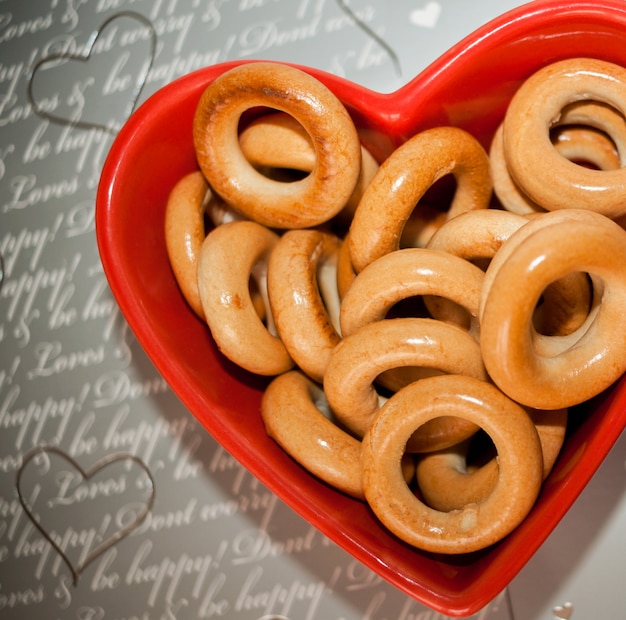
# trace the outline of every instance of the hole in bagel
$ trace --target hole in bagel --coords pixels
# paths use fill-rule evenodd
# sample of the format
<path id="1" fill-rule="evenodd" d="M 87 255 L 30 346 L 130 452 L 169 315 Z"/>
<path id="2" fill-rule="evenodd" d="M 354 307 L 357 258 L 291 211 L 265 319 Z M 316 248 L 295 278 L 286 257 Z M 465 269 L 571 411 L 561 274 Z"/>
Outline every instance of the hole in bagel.
<path id="1" fill-rule="evenodd" d="M 333 327 L 338 335 L 340 332 L 340 308 L 341 302 L 337 282 L 337 256 L 333 255 L 319 261 L 317 267 L 316 278 L 317 288 L 322 304 Z"/>
<path id="2" fill-rule="evenodd" d="M 263 298 L 263 296 L 256 279 L 250 275 L 248 287 L 253 306 L 257 314 L 263 323 L 266 324 L 267 316 L 267 310 Z"/>
<path id="3" fill-rule="evenodd" d="M 430 315 L 426 306 L 425 305 L 423 296 L 417 295 L 419 296 L 410 296 L 396 302 L 388 311 L 384 318 L 400 318 L 415 317 L 422 318 L 429 317 Z"/>
<path id="4" fill-rule="evenodd" d="M 406 222 L 401 234 L 399 248 L 418 247 L 425 247 L 432 235 L 445 221 L 457 188 L 456 178 L 451 174 L 447 174 L 436 181 L 424 194 L 418 201 Z"/>
<path id="5" fill-rule="evenodd" d="M 316 155 L 312 140 L 302 125 L 293 117 L 281 111 L 264 107 L 255 107 L 245 112 L 240 119 L 238 131 L 240 146 L 244 155 L 250 164 L 261 174 L 275 181 L 288 183 L 298 181 L 308 176 L 315 165 Z"/>
<path id="6" fill-rule="evenodd" d="M 469 440 L 466 458 L 466 463 L 468 474 L 484 466 L 493 458 L 497 456 L 497 452 L 493 441 L 489 435 L 483 429 L 479 429 L 475 435 Z"/>
<path id="7" fill-rule="evenodd" d="M 382 398 L 389 398 L 396 392 L 415 381 L 447 373 L 439 369 L 431 367 L 413 366 L 404 366 L 390 369 L 379 374 L 375 381 L 377 392 Z"/>
<path id="8" fill-rule="evenodd" d="M 594 170 L 613 170 L 621 168 L 620 155 L 616 144 L 608 132 L 592 126 L 579 124 L 566 124 L 553 127 L 550 131 L 550 139 L 556 150 L 565 158 L 575 164 Z"/>
<path id="9" fill-rule="evenodd" d="M 248 282 L 248 288 L 252 304 L 258 316 L 270 334 L 277 337 L 278 333 L 271 310 L 267 288 L 266 263 L 260 262 L 253 266 Z"/>
<path id="10" fill-rule="evenodd" d="M 307 177 L 309 174 L 295 169 L 283 168 L 261 167 L 256 167 L 257 171 L 272 180 L 280 182 L 289 183 L 295 182 Z"/>
<path id="11" fill-rule="evenodd" d="M 543 292 L 535 308 L 533 315 L 533 326 L 537 334 L 545 336 L 568 336 L 580 328 L 588 318 L 591 309 L 594 304 L 594 292 L 590 276 L 583 272 L 572 272 L 548 286 Z"/>
<path id="12" fill-rule="evenodd" d="M 416 488 L 412 491 L 423 503 L 438 511 L 449 512 L 461 510 L 471 504 L 479 504 L 488 498 L 493 492 L 498 480 L 499 470 L 495 445 L 487 433 L 480 428 L 474 435 L 450 447 L 417 455 Z"/>
<path id="13" fill-rule="evenodd" d="M 384 318 L 386 319 L 401 318 L 428 318 L 442 321 L 449 324 L 457 326 L 467 331 L 471 329 L 472 323 L 472 318 L 469 311 L 458 303 L 452 300 L 442 296 L 428 294 L 430 295 L 418 295 L 408 297 L 397 302 L 388 310 Z"/>
<path id="14" fill-rule="evenodd" d="M 328 402 L 322 386 L 316 383 L 314 384 L 309 384 L 309 397 L 318 411 L 328 420 L 347 434 L 356 439 L 362 440 L 359 436 L 347 427 L 336 415 Z"/>
<path id="15" fill-rule="evenodd" d="M 430 295 L 426 301 L 428 312 L 428 316 L 452 325 L 456 325 L 466 331 L 472 330 L 472 318 L 470 312 L 458 303 L 451 300 L 445 297 Z"/>

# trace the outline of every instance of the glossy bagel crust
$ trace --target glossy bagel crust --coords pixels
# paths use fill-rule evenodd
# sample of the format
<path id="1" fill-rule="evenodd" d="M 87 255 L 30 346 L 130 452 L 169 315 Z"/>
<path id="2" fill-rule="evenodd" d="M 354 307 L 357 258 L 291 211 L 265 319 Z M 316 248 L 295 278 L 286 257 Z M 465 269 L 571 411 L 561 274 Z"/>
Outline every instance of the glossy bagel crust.
<path id="1" fill-rule="evenodd" d="M 324 388 L 329 404 L 339 421 L 359 437 L 363 436 L 383 401 L 375 386 L 375 380 L 381 372 L 403 367 L 417 367 L 452 374 L 466 374 L 483 380 L 487 379 L 480 352 L 480 345 L 467 331 L 457 326 L 432 319 L 410 317 L 384 320 L 368 324 L 341 340 L 331 355 L 324 381 Z M 477 430 L 475 425 L 448 419 L 434 422 L 420 431 L 410 440 L 409 451 L 435 450 L 453 445 L 473 434 Z"/>
<path id="2" fill-rule="evenodd" d="M 354 124 L 344 106 L 331 91 L 315 78 L 294 67 L 268 62 L 260 62 L 241 65 L 221 75 L 206 88 L 201 97 L 194 117 L 193 136 L 198 162 L 212 189 L 226 201 L 251 219 L 268 226 L 279 228 L 302 228 L 317 225 L 327 221 L 339 213 L 352 195 L 360 175 L 361 146 Z M 288 183 L 277 181 L 263 175 L 248 162 L 241 149 L 238 136 L 239 121 L 245 112 L 259 106 L 280 110 L 293 116 L 313 139 L 316 159 L 312 172 L 303 179 Z"/>
<path id="3" fill-rule="evenodd" d="M 393 152 L 382 164 L 364 194 L 355 213 L 350 230 L 349 240 L 352 262 L 357 273 L 374 260 L 387 253 L 398 249 L 404 228 L 417 204 L 429 188 L 446 175 L 453 174 L 457 181 L 457 187 L 446 217 L 451 218 L 465 211 L 489 207 L 492 190 L 488 157 L 481 145 L 468 132 L 452 127 L 438 127 L 418 133 Z"/>
<path id="4" fill-rule="evenodd" d="M 508 168 L 515 183 L 540 207 L 549 211 L 574 207 L 589 209 L 614 218 L 626 213 L 624 197 L 626 190 L 626 167 L 615 170 L 596 170 L 578 165 L 559 155 L 550 139 L 550 129 L 566 106 L 581 100 L 591 100 L 612 106 L 622 115 L 626 115 L 626 69 L 612 63 L 591 58 L 573 58 L 553 63 L 539 70 L 523 83 L 513 97 L 505 115 L 503 130 L 503 149 Z"/>
<path id="5" fill-rule="evenodd" d="M 195 171 L 185 176 L 178 182 L 170 193 L 165 212 L 165 242 L 169 260 L 175 277 L 183 295 L 193 310 L 200 318 L 205 319 L 198 289 L 197 276 L 198 257 L 206 235 L 204 220 L 204 214 L 209 192 L 208 184 L 200 171 Z"/>
<path id="6" fill-rule="evenodd" d="M 298 370 L 293 370 L 275 377 L 262 395 L 261 412 L 267 433 L 292 457 L 316 476 L 351 496 L 364 499 L 362 487 L 360 460 L 361 442 L 331 421 L 320 409 L 326 405 L 324 393 L 320 386 Z"/>
<path id="7" fill-rule="evenodd" d="M 332 234 L 316 230 L 292 230 L 284 233 L 271 253 L 268 268 L 268 291 L 272 313 L 279 336 L 296 364 L 315 381 L 322 382 L 330 355 L 341 338 L 335 326 L 338 322 L 339 306 L 339 294 L 337 288 L 336 263 L 341 241 Z"/>
<path id="8" fill-rule="evenodd" d="M 626 370 L 626 274 L 621 267 L 626 261 L 626 231 L 609 218 L 591 211 L 570 209 L 566 211 L 544 214 L 519 231 L 524 241 L 516 242 L 516 234 L 510 238 L 511 247 L 494 258 L 486 274 L 481 299 L 481 348 L 486 368 L 496 384 L 513 399 L 527 406 L 542 409 L 559 409 L 583 402 L 607 388 Z M 565 336 L 548 336 L 537 333 L 532 323 L 532 318 L 542 293 L 549 284 L 573 272 L 588 273 L 593 286 L 593 299 L 591 308 L 581 326 Z"/>
<path id="9" fill-rule="evenodd" d="M 593 101 L 582 100 L 566 106 L 552 125 L 551 141 L 556 152 L 562 157 L 572 162 L 592 164 L 600 170 L 617 170 L 626 159 L 626 126 L 623 116 L 610 106 Z M 522 214 L 542 212 L 546 210 L 531 199 L 515 182 L 511 176 L 504 152 L 503 130 L 505 123 L 501 123 L 493 137 L 489 153 L 494 191 L 502 206 L 508 211 Z M 527 157 L 534 157 L 534 153 L 530 153 Z"/>
<path id="10" fill-rule="evenodd" d="M 445 223 L 431 238 L 427 248 L 447 252 L 481 266 L 486 272 L 483 289 L 487 288 L 504 257 L 533 230 L 544 221 L 539 213 L 522 215 L 497 209 L 468 211 Z M 542 294 L 542 302 L 534 312 L 533 321 L 538 332 L 549 335 L 567 335 L 580 326 L 589 312 L 591 301 L 591 289 L 585 273 L 571 273 L 548 285 Z M 426 304 L 435 318 L 453 314 L 448 300 L 433 300 L 426 298 Z M 570 211 L 564 210 L 550 218 L 569 219 Z"/>
<path id="11" fill-rule="evenodd" d="M 271 176 L 274 170 L 286 174 L 295 171 L 309 174 L 315 169 L 316 155 L 314 144 L 311 137 L 294 117 L 283 112 L 264 115 L 254 120 L 241 131 L 239 138 L 241 149 L 247 160 L 256 168 Z M 356 187 L 338 217 L 346 222 L 351 219 L 366 188 L 379 168 L 378 162 L 365 147 L 361 146 L 360 174 Z"/>
<path id="12" fill-rule="evenodd" d="M 342 300 L 340 315 L 342 333 L 344 337 L 353 333 L 366 324 L 385 319 L 392 308 L 400 301 L 414 297 L 436 296 L 453 302 L 464 309 L 470 321 L 470 331 L 478 337 L 478 317 L 482 284 L 484 273 L 470 262 L 446 252 L 422 248 L 405 248 L 385 255 L 370 264 L 357 275 Z M 440 320 L 449 318 L 439 315 Z"/>
<path id="13" fill-rule="evenodd" d="M 265 282 L 269 257 L 279 238 L 273 231 L 253 221 L 238 221 L 221 225 L 210 232 L 203 243 L 198 262 L 198 286 L 207 323 L 218 347 L 229 359 L 249 371 L 257 374 L 271 376 L 287 371 L 293 366 L 293 361 L 281 340 L 270 332 L 255 309 L 250 292 L 250 278 L 256 275 L 259 289 L 267 288 Z"/>
<path id="14" fill-rule="evenodd" d="M 499 474 L 499 466 L 496 455 L 480 466 L 472 466 L 468 464 L 467 457 L 471 439 L 445 450 L 421 455 L 416 465 L 416 479 L 420 494 L 427 505 L 437 510 L 446 511 L 461 509 L 468 504 L 484 501 L 493 490 Z M 528 410 L 529 414 L 533 420 L 539 436 L 542 452 L 542 479 L 546 479 L 558 457 L 565 437 L 568 415 L 568 409 L 550 411 Z"/>
<path id="15" fill-rule="evenodd" d="M 309 471 L 322 480 L 345 493 L 364 501 L 360 460 L 361 442 L 335 423 L 321 386 L 298 370 L 292 370 L 274 378 L 263 394 L 261 405 L 261 413 L 267 433 L 293 458 Z M 406 455 L 402 460 L 403 477 L 408 484 L 415 474 L 414 460 L 411 455 Z"/>
<path id="16" fill-rule="evenodd" d="M 391 397 L 375 417 L 362 442 L 363 485 L 367 501 L 380 521 L 401 539 L 420 549 L 443 554 L 469 553 L 487 547 L 506 536 L 525 518 L 535 503 L 542 481 L 542 463 L 540 441 L 533 422 L 524 409 L 508 398 L 490 383 L 470 377 L 442 375 L 411 384 Z M 400 464 L 407 440 L 421 425 L 443 415 L 458 415 L 483 428 L 493 440 L 499 456 L 498 478 L 491 493 L 482 502 L 469 504 L 462 509 L 445 512 L 428 507 L 415 495 L 402 478 Z"/>

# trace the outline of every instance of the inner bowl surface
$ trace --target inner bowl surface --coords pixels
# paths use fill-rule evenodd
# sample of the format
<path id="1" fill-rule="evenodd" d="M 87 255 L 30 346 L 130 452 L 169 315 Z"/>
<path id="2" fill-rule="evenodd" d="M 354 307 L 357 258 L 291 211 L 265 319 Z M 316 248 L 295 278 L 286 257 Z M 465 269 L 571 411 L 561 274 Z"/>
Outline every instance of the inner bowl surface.
<path id="1" fill-rule="evenodd" d="M 259 409 L 261 395 L 267 381 L 240 370 L 219 354 L 207 328 L 187 306 L 172 275 L 165 249 L 163 224 L 165 204 L 170 190 L 183 175 L 198 168 L 192 142 L 192 118 L 201 93 L 213 79 L 238 63 L 224 63 L 186 75 L 153 95 L 129 120 L 115 140 L 105 163 L 97 196 L 97 238 L 105 273 L 122 311 L 142 347 L 188 409 L 217 441 L 285 502 L 335 542 L 401 590 L 439 612 L 455 616 L 472 615 L 499 594 L 537 550 L 575 500 L 619 436 L 626 423 L 626 384 L 624 380 L 571 415 L 572 422 L 564 448 L 531 514 L 509 537 L 487 550 L 470 555 L 438 557 L 406 546 L 379 524 L 366 505 L 331 489 L 299 466 L 266 436 Z M 626 65 L 626 2 L 533 2 L 496 19 L 462 41 L 405 86 L 392 94 L 379 94 L 318 70 L 304 69 L 328 85 L 348 107 L 364 142 L 380 160 L 413 134 L 433 126 L 454 125 L 468 130 L 487 147 L 513 93 L 527 76 L 548 63 L 568 57 L 591 56 Z"/>

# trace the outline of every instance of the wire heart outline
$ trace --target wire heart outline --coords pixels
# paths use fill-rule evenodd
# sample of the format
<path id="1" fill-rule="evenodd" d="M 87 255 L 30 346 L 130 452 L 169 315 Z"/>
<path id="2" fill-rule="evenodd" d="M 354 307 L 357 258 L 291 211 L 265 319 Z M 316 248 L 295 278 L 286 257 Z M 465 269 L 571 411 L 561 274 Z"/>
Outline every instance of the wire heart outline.
<path id="1" fill-rule="evenodd" d="M 75 120 L 48 112 L 40 107 L 33 93 L 33 86 L 35 75 L 42 65 L 51 63 L 55 61 L 70 61 L 87 62 L 90 58 L 95 44 L 103 32 L 113 21 L 124 18 L 132 19 L 141 23 L 148 29 L 150 45 L 147 62 L 138 76 L 126 115 L 126 120 L 136 108 L 140 96 L 145 86 L 156 55 L 157 39 L 156 30 L 151 21 L 139 13 L 131 11 L 121 11 L 110 16 L 100 26 L 93 30 L 88 38 L 83 51 L 79 53 L 65 53 L 51 54 L 42 58 L 35 63 L 31 71 L 27 84 L 27 96 L 30 104 L 35 114 L 44 119 L 61 125 L 74 127 L 82 129 L 97 129 L 102 130 L 113 135 L 117 135 L 117 130 L 108 125 L 90 121 Z"/>
<path id="2" fill-rule="evenodd" d="M 5 266 L 4 257 L 2 253 L 0 253 L 0 293 L 4 284 L 5 276 Z"/>
<path id="3" fill-rule="evenodd" d="M 337 4 L 342 11 L 355 22 L 356 26 L 376 42 L 388 55 L 399 77 L 402 77 L 402 69 L 398 56 L 390 45 L 370 27 L 351 9 L 346 0 L 336 0 Z"/>
<path id="4" fill-rule="evenodd" d="M 79 577 L 88 565 L 127 536 L 139 526 L 152 509 L 155 499 L 155 482 L 152 474 L 145 462 L 136 456 L 129 453 L 114 453 L 99 460 L 88 470 L 82 468 L 76 460 L 60 449 L 54 446 L 43 445 L 35 448 L 26 454 L 17 472 L 16 481 L 16 488 L 19 500 L 26 515 L 61 558 L 68 567 L 72 575 L 73 586 L 77 585 Z M 88 480 L 111 464 L 124 461 L 130 461 L 139 466 L 146 474 L 150 482 L 150 494 L 143 508 L 132 521 L 105 540 L 88 554 L 83 561 L 75 566 L 67 555 L 54 540 L 27 504 L 21 489 L 21 481 L 23 473 L 29 463 L 37 456 L 44 453 L 57 455 L 78 471 L 84 480 Z"/>

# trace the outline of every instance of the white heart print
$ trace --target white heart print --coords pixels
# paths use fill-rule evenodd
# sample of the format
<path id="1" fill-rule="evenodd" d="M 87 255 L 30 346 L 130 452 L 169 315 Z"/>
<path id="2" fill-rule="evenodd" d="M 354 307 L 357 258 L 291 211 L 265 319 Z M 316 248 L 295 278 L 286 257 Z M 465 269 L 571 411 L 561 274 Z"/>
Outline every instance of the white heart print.
<path id="1" fill-rule="evenodd" d="M 573 606 L 570 602 L 566 602 L 563 606 L 558 606 L 553 609 L 553 613 L 556 620 L 570 620 L 573 610 Z"/>
<path id="2" fill-rule="evenodd" d="M 442 11 L 442 5 L 438 2 L 430 1 L 421 8 L 413 10 L 410 14 L 410 21 L 414 25 L 431 29 L 435 27 Z"/>

